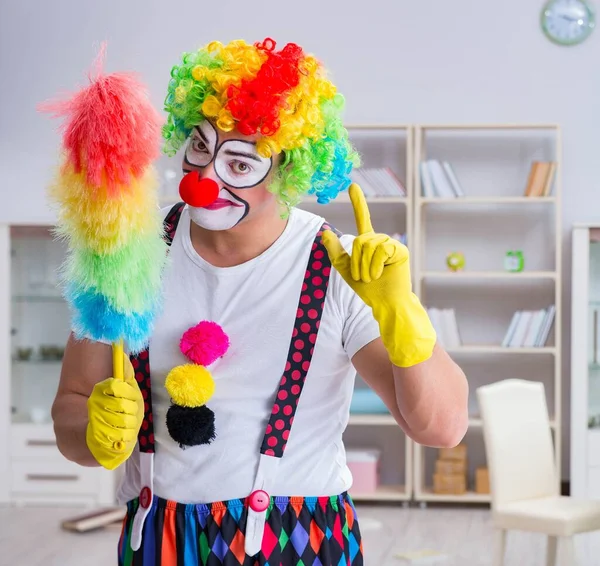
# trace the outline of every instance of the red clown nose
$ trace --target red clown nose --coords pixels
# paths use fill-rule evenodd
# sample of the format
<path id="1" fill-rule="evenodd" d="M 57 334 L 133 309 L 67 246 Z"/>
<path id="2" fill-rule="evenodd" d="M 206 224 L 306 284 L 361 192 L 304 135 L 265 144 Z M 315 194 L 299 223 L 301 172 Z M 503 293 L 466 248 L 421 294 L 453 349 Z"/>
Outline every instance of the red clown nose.
<path id="1" fill-rule="evenodd" d="M 198 171 L 192 171 L 185 175 L 180 182 L 179 193 L 183 201 L 187 204 L 195 208 L 199 208 L 209 206 L 218 198 L 219 190 L 218 184 L 214 180 L 206 178 L 200 180 Z"/>

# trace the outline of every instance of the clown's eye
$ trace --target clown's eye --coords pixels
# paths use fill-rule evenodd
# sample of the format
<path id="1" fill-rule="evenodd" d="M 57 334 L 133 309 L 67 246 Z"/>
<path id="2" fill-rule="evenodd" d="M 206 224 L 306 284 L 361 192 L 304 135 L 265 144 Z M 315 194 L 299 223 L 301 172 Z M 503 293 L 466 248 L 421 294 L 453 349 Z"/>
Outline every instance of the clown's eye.
<path id="1" fill-rule="evenodd" d="M 191 148 L 194 152 L 201 153 L 208 153 L 208 149 L 206 145 L 202 139 L 198 138 L 194 138 L 192 141 Z"/>
<path id="2" fill-rule="evenodd" d="M 230 167 L 234 174 L 244 175 L 252 171 L 252 168 L 247 163 L 239 161 L 234 161 L 230 163 Z"/>

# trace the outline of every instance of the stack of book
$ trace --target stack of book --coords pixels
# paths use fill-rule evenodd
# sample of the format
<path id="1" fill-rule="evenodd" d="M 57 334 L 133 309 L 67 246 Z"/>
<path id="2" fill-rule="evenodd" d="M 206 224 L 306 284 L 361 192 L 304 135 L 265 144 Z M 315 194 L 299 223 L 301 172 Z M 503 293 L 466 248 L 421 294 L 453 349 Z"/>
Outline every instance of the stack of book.
<path id="1" fill-rule="evenodd" d="M 360 186 L 366 197 L 405 197 L 407 193 L 403 184 L 388 166 L 383 168 L 362 168 L 353 170 L 350 176 L 352 181 Z"/>
<path id="2" fill-rule="evenodd" d="M 436 332 L 439 344 L 444 348 L 452 349 L 460 347 L 462 343 L 458 327 L 454 308 L 442 309 L 432 307 L 427 309 L 429 317 Z"/>
<path id="3" fill-rule="evenodd" d="M 515 312 L 502 342 L 502 347 L 544 347 L 547 341 L 554 321 L 556 307 L 552 305 L 547 308 L 535 311 L 524 310 Z"/>
<path id="4" fill-rule="evenodd" d="M 434 198 L 438 197 L 445 198 L 449 198 L 464 197 L 464 192 L 458 180 L 450 163 L 446 161 L 441 162 L 431 159 L 420 163 L 421 187 L 423 197 L 430 198 Z"/>

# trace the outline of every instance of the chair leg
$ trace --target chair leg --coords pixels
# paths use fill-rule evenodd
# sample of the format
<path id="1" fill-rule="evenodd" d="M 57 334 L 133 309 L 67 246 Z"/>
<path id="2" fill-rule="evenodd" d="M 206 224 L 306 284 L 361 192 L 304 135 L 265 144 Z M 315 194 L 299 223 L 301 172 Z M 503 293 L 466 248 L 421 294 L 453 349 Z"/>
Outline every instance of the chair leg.
<path id="1" fill-rule="evenodd" d="M 558 539 L 554 536 L 547 536 L 547 566 L 558 566 L 556 561 L 557 557 L 557 543 Z"/>
<path id="2" fill-rule="evenodd" d="M 561 555 L 561 566 L 576 566 L 576 557 L 574 541 L 573 536 L 569 537 L 562 537 L 560 542 L 561 550 L 560 557 Z"/>
<path id="3" fill-rule="evenodd" d="M 506 546 L 506 537 L 507 533 L 506 530 L 498 529 L 496 532 L 496 544 L 494 562 L 494 566 L 504 566 L 504 562 Z"/>

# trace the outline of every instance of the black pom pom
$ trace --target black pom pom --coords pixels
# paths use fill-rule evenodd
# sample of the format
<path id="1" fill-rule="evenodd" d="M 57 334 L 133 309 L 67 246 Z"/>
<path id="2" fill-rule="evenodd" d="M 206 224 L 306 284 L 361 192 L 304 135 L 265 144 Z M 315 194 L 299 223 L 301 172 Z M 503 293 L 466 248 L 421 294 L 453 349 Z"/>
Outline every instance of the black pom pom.
<path id="1" fill-rule="evenodd" d="M 179 444 L 182 449 L 188 446 L 195 446 L 205 444 L 209 444 L 216 438 L 215 427 L 215 417 L 213 411 L 204 406 L 190 408 L 173 404 L 167 412 L 166 419 L 166 423 L 169 434 Z"/>

